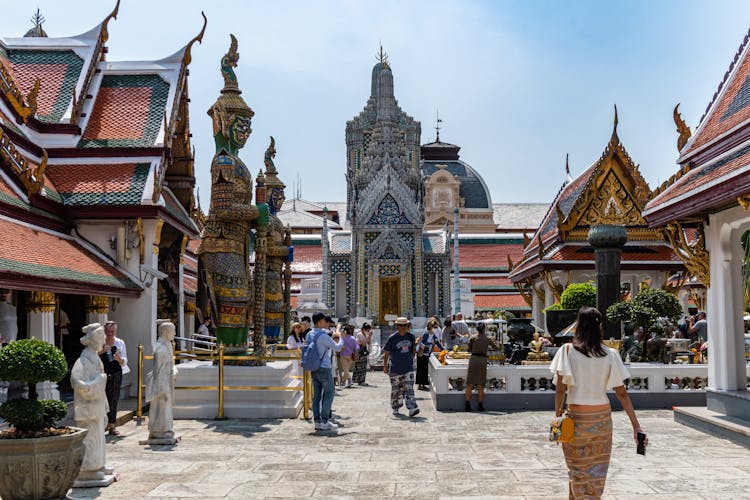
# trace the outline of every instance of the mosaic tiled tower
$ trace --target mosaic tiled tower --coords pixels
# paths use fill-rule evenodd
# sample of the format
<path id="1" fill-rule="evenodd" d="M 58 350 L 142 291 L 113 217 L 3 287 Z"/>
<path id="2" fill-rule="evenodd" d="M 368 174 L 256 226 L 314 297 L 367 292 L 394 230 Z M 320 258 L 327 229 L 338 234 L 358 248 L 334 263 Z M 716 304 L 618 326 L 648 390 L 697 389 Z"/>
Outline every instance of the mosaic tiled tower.
<path id="1" fill-rule="evenodd" d="M 392 70 L 381 48 L 379 61 L 373 68 L 370 98 L 362 112 L 346 124 L 347 158 L 347 217 L 351 224 L 351 232 L 325 233 L 324 298 L 340 317 L 344 311 L 350 316 L 370 316 L 382 322 L 387 314 L 413 316 L 447 313 L 447 297 L 444 288 L 444 276 L 449 267 L 445 231 L 424 232 L 424 181 L 420 166 L 421 124 L 401 110 L 394 96 Z"/>

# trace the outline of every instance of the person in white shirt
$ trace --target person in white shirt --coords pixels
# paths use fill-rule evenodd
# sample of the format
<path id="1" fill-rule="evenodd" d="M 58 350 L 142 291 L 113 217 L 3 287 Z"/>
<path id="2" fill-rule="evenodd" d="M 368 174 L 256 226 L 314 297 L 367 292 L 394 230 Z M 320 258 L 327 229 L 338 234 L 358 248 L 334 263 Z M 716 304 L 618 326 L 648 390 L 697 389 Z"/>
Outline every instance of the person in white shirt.
<path id="1" fill-rule="evenodd" d="M 464 321 L 462 313 L 458 312 L 455 316 L 455 320 L 452 322 L 452 326 L 457 336 L 458 344 L 460 345 L 464 345 L 468 344 L 470 334 L 470 330 L 468 324 Z"/>
<path id="2" fill-rule="evenodd" d="M 601 314 L 596 308 L 582 307 L 578 313 L 575 334 L 572 342 L 560 347 L 549 368 L 556 378 L 555 417 L 563 415 L 566 390 L 568 413 L 574 421 L 574 436 L 572 442 L 563 444 L 563 451 L 569 471 L 569 488 L 570 498 L 600 498 L 604 490 L 610 458 L 612 443 L 612 428 L 611 409 L 607 391 L 612 388 L 630 420 L 636 442 L 640 433 L 645 434 L 639 423 L 624 383 L 630 376 L 621 359 L 618 351 L 602 344 L 603 319 Z"/>
<path id="3" fill-rule="evenodd" d="M 211 323 L 211 318 L 207 316 L 199 326 L 196 333 L 200 335 L 209 336 L 210 336 L 210 332 L 209 327 Z"/>
<path id="4" fill-rule="evenodd" d="M 287 339 L 287 349 L 294 352 L 299 353 L 301 348 L 305 345 L 304 341 L 302 337 L 302 324 L 298 322 L 294 322 L 291 326 L 291 332 Z M 295 363 L 292 373 L 292 376 L 302 376 L 303 372 L 301 364 L 301 360 Z"/>
<path id="5" fill-rule="evenodd" d="M 0 344 L 6 344 L 17 339 L 18 329 L 18 320 L 16 307 L 12 305 L 9 299 L 9 290 L 5 289 L 0 289 Z"/>

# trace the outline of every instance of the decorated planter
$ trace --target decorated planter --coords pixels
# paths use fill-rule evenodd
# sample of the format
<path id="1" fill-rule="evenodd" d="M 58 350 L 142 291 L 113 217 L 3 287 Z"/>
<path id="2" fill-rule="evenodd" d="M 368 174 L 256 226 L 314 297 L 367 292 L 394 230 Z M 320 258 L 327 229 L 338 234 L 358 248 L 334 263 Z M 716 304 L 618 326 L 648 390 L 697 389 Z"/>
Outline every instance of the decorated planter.
<path id="1" fill-rule="evenodd" d="M 516 342 L 526 345 L 530 342 L 536 329 L 531 324 L 532 318 L 513 318 L 508 320 L 508 324 L 507 333 L 510 340 Z"/>
<path id="2" fill-rule="evenodd" d="M 58 500 L 66 496 L 79 472 L 84 452 L 83 440 L 88 430 L 84 429 L 72 428 L 75 432 L 63 435 L 36 438 L 0 439 L 0 497 L 4 500 L 54 499 Z"/>

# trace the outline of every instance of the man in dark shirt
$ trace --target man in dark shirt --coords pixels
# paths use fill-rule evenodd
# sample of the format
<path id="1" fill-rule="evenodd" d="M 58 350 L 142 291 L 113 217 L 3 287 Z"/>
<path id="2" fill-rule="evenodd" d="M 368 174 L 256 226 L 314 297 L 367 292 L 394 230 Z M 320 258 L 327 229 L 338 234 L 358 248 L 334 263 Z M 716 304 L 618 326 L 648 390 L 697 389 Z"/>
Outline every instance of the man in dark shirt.
<path id="1" fill-rule="evenodd" d="M 404 399 L 411 418 L 419 413 L 413 389 L 415 377 L 413 362 L 415 353 L 415 336 L 409 331 L 410 321 L 404 317 L 398 317 L 395 322 L 398 331 L 389 337 L 384 347 L 384 372 L 390 376 L 391 386 L 391 404 L 394 415 L 398 416 Z"/>

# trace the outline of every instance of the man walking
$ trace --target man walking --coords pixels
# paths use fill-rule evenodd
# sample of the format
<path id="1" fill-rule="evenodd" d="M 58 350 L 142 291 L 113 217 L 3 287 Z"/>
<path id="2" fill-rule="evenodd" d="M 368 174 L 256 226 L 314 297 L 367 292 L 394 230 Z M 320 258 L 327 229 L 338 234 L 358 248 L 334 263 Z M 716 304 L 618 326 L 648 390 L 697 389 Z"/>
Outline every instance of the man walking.
<path id="1" fill-rule="evenodd" d="M 334 387 L 331 361 L 333 353 L 341 350 L 341 345 L 337 345 L 328 334 L 329 322 L 329 317 L 322 313 L 315 313 L 312 318 L 314 326 L 305 340 L 309 344 L 315 343 L 318 356 L 321 360 L 319 369 L 311 372 L 313 387 L 313 416 L 316 430 L 336 430 L 338 426 L 329 421 L 334 394 Z"/>
<path id="2" fill-rule="evenodd" d="M 413 387 L 415 378 L 413 363 L 415 352 L 415 336 L 409 331 L 410 321 L 404 317 L 398 317 L 395 322 L 398 331 L 389 337 L 384 347 L 384 372 L 390 376 L 391 388 L 391 404 L 394 416 L 398 416 L 404 399 L 411 418 L 420 413 L 415 399 Z"/>

